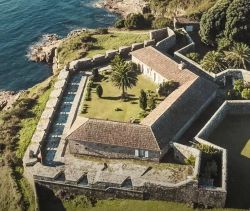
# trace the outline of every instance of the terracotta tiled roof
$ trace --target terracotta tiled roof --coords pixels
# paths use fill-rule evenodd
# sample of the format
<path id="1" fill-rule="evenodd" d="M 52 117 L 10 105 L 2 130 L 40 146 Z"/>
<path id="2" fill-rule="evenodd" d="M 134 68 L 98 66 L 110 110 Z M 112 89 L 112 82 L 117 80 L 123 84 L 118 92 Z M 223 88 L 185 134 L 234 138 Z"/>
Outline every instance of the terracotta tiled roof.
<path id="1" fill-rule="evenodd" d="M 184 24 L 199 24 L 199 22 L 186 17 L 180 16 L 182 17 L 175 17 L 175 18 L 177 22 L 177 23 Z"/>
<path id="2" fill-rule="evenodd" d="M 75 130 L 69 135 L 68 135 L 66 139 L 69 140 L 92 142 L 125 147 L 139 149 L 153 150 L 160 151 L 156 140 L 152 131 L 150 127 L 142 125 L 121 122 L 109 121 L 93 119 L 90 119 Z"/>
<path id="3" fill-rule="evenodd" d="M 195 79 L 197 76 L 189 70 L 187 69 L 179 69 L 179 66 L 177 62 L 176 62 L 171 58 L 165 55 L 156 49 L 151 46 L 144 48 L 135 51 L 130 54 L 158 73 L 168 80 L 172 80 L 180 83 L 180 86 L 188 81 Z"/>
<path id="4" fill-rule="evenodd" d="M 188 121 L 194 117 L 194 116 L 199 110 L 209 99 L 215 92 L 218 87 L 211 82 L 206 80 L 199 77 L 193 80 L 188 82 L 181 86 L 176 90 L 172 93 L 145 118 L 141 123 L 142 125 L 146 125 L 151 127 L 153 131 L 158 143 L 160 148 L 164 148 L 185 125 Z"/>

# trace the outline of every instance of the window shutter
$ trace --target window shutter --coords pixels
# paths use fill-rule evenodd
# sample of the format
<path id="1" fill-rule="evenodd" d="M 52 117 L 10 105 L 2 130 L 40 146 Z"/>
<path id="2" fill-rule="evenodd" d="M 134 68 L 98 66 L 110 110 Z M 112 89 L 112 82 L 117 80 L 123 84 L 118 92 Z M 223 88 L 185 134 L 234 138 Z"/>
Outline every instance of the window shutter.
<path id="1" fill-rule="evenodd" d="M 147 159 L 149 155 L 148 151 L 145 151 L 145 156 Z"/>
<path id="2" fill-rule="evenodd" d="M 135 156 L 139 157 L 137 156 L 139 156 L 139 151 L 137 150 L 135 150 Z"/>

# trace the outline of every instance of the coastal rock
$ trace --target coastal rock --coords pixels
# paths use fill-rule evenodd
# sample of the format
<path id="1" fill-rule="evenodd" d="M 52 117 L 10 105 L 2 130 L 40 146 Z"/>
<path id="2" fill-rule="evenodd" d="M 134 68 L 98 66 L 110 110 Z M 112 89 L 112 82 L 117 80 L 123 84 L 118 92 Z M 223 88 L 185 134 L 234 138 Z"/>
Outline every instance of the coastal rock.
<path id="1" fill-rule="evenodd" d="M 40 41 L 31 46 L 27 56 L 28 56 L 31 61 L 38 62 L 45 62 L 51 64 L 53 63 L 53 59 L 55 55 L 55 51 L 61 42 L 63 40 L 60 40 L 58 36 L 56 34 L 52 34 L 50 35 L 44 35 Z"/>
<path id="2" fill-rule="evenodd" d="M 144 13 L 145 9 L 147 6 L 147 5 L 146 1 L 142 0 L 105 0 L 101 2 L 97 2 L 95 6 L 99 8 L 101 7 L 107 9 L 108 11 L 120 14 L 124 17 L 131 13 Z"/>
<path id="3" fill-rule="evenodd" d="M 0 91 L 0 111 L 3 110 L 7 110 L 7 109 L 12 107 L 13 103 L 17 100 L 20 94 L 20 92 L 16 93 L 18 92 L 10 91 Z"/>

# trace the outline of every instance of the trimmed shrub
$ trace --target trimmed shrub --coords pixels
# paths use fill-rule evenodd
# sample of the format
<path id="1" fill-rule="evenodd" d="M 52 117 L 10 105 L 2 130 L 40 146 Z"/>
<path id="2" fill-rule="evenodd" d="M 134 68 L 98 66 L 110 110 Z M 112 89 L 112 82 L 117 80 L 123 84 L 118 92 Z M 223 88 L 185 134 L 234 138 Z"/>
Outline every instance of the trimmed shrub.
<path id="1" fill-rule="evenodd" d="M 98 97 L 101 98 L 103 94 L 103 90 L 102 86 L 98 84 L 96 88 L 96 92 Z"/>
<path id="2" fill-rule="evenodd" d="M 145 111 L 147 107 L 147 96 L 144 90 L 142 90 L 140 91 L 139 104 L 140 108 L 144 110 Z"/>

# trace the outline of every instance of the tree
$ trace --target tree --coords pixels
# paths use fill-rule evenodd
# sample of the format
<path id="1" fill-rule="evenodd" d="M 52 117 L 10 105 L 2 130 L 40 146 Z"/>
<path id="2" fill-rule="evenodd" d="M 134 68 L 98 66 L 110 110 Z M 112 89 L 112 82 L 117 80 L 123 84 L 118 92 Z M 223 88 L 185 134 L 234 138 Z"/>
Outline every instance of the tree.
<path id="1" fill-rule="evenodd" d="M 250 62 L 250 50 L 249 46 L 243 43 L 237 43 L 228 51 L 226 51 L 224 52 L 226 57 L 225 58 L 228 63 L 228 65 L 233 67 L 234 68 L 247 68 L 247 66 L 246 64 Z"/>
<path id="2" fill-rule="evenodd" d="M 242 98 L 248 100 L 250 100 L 250 88 L 244 88 L 242 92 L 241 93 Z"/>
<path id="3" fill-rule="evenodd" d="M 215 5 L 208 10 L 207 12 L 203 14 L 200 23 L 200 32 L 201 40 L 205 43 L 209 45 L 216 45 L 216 39 L 223 31 L 225 27 L 227 10 L 232 0 L 218 0 Z"/>
<path id="4" fill-rule="evenodd" d="M 248 0 L 233 0 L 233 1 L 230 5 L 227 10 L 226 20 L 225 31 L 225 35 L 228 39 L 240 42 L 244 42 L 250 44 L 250 39 L 249 41 L 250 33 L 250 23 L 249 19 L 250 15 L 250 1 Z"/>
<path id="5" fill-rule="evenodd" d="M 124 23 L 125 27 L 129 29 L 142 29 L 147 27 L 147 22 L 142 14 L 138 13 L 140 14 L 132 14 L 132 13 L 128 15 Z"/>
<path id="6" fill-rule="evenodd" d="M 156 101 L 154 96 L 151 96 L 148 100 L 148 106 L 150 110 L 152 110 L 156 108 Z"/>
<path id="7" fill-rule="evenodd" d="M 140 91 L 139 104 L 140 108 L 144 110 L 145 111 L 147 107 L 147 95 L 144 90 L 142 90 Z"/>
<path id="8" fill-rule="evenodd" d="M 101 98 L 103 93 L 103 89 L 101 85 L 99 83 L 96 88 L 96 92 L 99 98 Z"/>
<path id="9" fill-rule="evenodd" d="M 153 20 L 152 25 L 153 28 L 158 29 L 163 28 L 168 26 L 172 26 L 172 20 L 168 18 L 162 17 L 158 17 L 160 18 L 155 18 L 157 19 Z"/>
<path id="10" fill-rule="evenodd" d="M 94 68 L 92 71 L 93 76 L 93 80 L 97 80 L 99 77 L 99 72 L 97 68 Z"/>
<path id="11" fill-rule="evenodd" d="M 213 51 L 211 51 L 206 54 L 201 62 L 201 66 L 207 71 L 215 73 L 218 73 L 224 70 L 225 68 L 223 57 L 223 54 L 219 52 Z"/>
<path id="12" fill-rule="evenodd" d="M 135 71 L 133 71 L 132 67 L 132 63 L 127 62 L 120 57 L 121 56 L 117 56 L 112 60 L 111 65 L 112 69 L 111 78 L 112 83 L 113 81 L 114 86 L 116 86 L 120 89 L 122 89 L 122 93 L 121 97 L 124 98 L 125 98 L 125 91 L 129 88 L 131 88 L 136 85 L 138 78 L 137 80 L 137 75 Z"/>
<path id="13" fill-rule="evenodd" d="M 160 96 L 164 96 L 166 97 L 174 91 L 179 85 L 179 83 L 178 82 L 170 81 L 166 81 L 168 82 L 164 82 L 160 84 L 159 88 L 158 93 Z"/>

